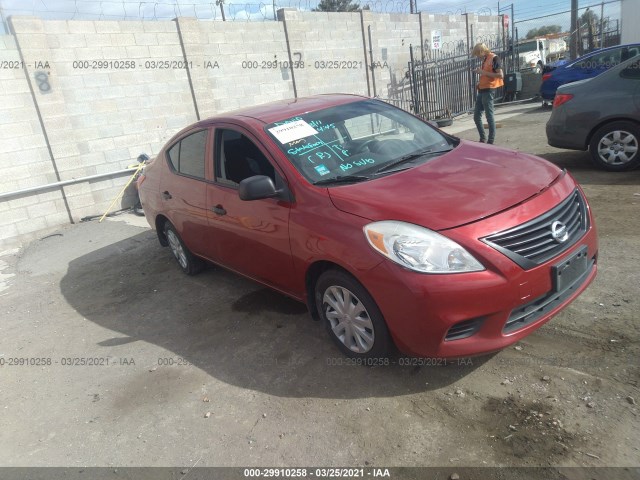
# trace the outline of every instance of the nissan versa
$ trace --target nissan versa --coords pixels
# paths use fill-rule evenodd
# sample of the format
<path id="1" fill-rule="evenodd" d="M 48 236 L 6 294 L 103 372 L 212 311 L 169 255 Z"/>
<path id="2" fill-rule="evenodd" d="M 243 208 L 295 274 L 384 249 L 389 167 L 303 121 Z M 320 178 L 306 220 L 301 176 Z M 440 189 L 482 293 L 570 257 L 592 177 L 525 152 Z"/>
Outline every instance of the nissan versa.
<path id="1" fill-rule="evenodd" d="M 324 95 L 257 106 L 200 121 L 176 134 L 146 168 L 138 183 L 144 210 L 162 245 L 168 245 L 185 273 L 196 274 L 207 260 L 232 270 L 306 303 L 313 317 L 324 322 L 332 339 L 345 354 L 354 357 L 382 357 L 395 345 L 404 353 L 417 356 L 460 357 L 496 351 L 530 334 L 573 301 L 595 278 L 598 244 L 592 213 L 581 188 L 569 173 L 535 156 L 451 137 L 414 116 L 380 101 L 351 95 Z"/>

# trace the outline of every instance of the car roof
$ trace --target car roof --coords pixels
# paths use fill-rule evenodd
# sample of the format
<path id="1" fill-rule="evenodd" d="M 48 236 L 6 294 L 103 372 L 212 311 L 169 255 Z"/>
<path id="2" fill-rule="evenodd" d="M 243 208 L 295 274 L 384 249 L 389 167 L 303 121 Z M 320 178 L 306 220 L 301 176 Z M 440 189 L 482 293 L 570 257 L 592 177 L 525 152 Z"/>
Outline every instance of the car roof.
<path id="1" fill-rule="evenodd" d="M 575 59 L 570 61 L 569 63 L 563 66 L 569 66 L 574 64 L 580 61 L 584 61 L 584 59 L 608 51 L 625 47 L 640 47 L 640 43 L 632 43 L 628 44 L 624 44 L 603 48 L 591 51 L 582 55 Z"/>
<path id="2" fill-rule="evenodd" d="M 368 99 L 368 97 L 348 94 L 324 94 L 307 97 L 281 100 L 228 112 L 202 120 L 195 125 L 201 127 L 208 126 L 216 122 L 234 120 L 245 120 L 249 118 L 257 120 L 266 124 L 300 115 L 306 113 L 323 109 L 330 107 Z"/>
<path id="3" fill-rule="evenodd" d="M 611 76 L 619 75 L 621 71 L 628 67 L 632 63 L 640 61 L 640 54 L 632 57 L 620 63 L 598 75 L 584 80 L 565 84 L 558 87 L 558 92 L 562 93 L 578 90 L 582 88 L 589 88 L 597 83 L 597 82 L 606 84 Z M 620 93 L 627 94 L 630 92 L 620 92 Z M 629 87 L 635 88 L 634 84 Z"/>

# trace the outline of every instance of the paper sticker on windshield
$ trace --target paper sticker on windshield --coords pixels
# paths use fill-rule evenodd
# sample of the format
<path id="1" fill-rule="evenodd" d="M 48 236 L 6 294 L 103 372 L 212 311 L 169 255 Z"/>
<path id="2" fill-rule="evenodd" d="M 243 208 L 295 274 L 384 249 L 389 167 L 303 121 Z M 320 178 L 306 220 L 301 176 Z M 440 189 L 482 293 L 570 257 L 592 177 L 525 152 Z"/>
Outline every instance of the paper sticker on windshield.
<path id="1" fill-rule="evenodd" d="M 291 142 L 319 133 L 304 120 L 298 120 L 296 121 L 287 123 L 268 129 L 268 131 L 274 135 L 281 144 L 285 144 Z"/>

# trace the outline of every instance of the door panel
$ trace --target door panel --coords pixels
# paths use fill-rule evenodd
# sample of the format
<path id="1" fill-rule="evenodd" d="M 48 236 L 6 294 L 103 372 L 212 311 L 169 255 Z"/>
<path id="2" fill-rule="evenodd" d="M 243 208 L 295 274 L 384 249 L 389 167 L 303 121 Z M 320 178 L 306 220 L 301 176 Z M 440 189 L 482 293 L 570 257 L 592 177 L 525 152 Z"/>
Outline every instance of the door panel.
<path id="1" fill-rule="evenodd" d="M 200 130 L 187 133 L 167 149 L 166 158 L 161 159 L 170 165 L 160 183 L 160 197 L 163 204 L 162 209 L 176 228 L 183 241 L 189 250 L 195 254 L 216 261 L 215 253 L 211 248 L 208 239 L 210 232 L 207 211 L 207 179 L 212 177 L 211 167 L 207 167 L 206 159 L 211 157 L 211 132 L 207 130 Z"/>
<path id="2" fill-rule="evenodd" d="M 215 242 L 220 264 L 286 292 L 294 292 L 293 269 L 289 237 L 289 223 L 290 203 L 276 199 L 265 199 L 245 202 L 238 197 L 237 184 L 244 178 L 257 174 L 265 174 L 275 180 L 276 185 L 284 186 L 284 178 L 264 148 L 246 130 L 234 125 L 217 125 L 215 135 L 216 182 L 207 186 L 208 217 L 210 225 L 215 231 Z"/>

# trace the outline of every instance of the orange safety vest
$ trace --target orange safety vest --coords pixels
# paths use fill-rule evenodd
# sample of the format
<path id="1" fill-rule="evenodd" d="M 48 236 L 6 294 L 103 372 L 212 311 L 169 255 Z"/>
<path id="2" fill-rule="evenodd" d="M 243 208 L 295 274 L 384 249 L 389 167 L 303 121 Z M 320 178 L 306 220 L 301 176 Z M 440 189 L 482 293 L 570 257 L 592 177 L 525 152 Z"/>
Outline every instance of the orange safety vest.
<path id="1" fill-rule="evenodd" d="M 503 78 L 493 78 L 483 75 L 481 75 L 479 80 L 478 89 L 489 89 L 498 88 L 504 85 Z M 493 59 L 497 56 L 491 52 L 486 55 L 481 68 L 483 71 L 487 71 L 493 73 Z"/>

